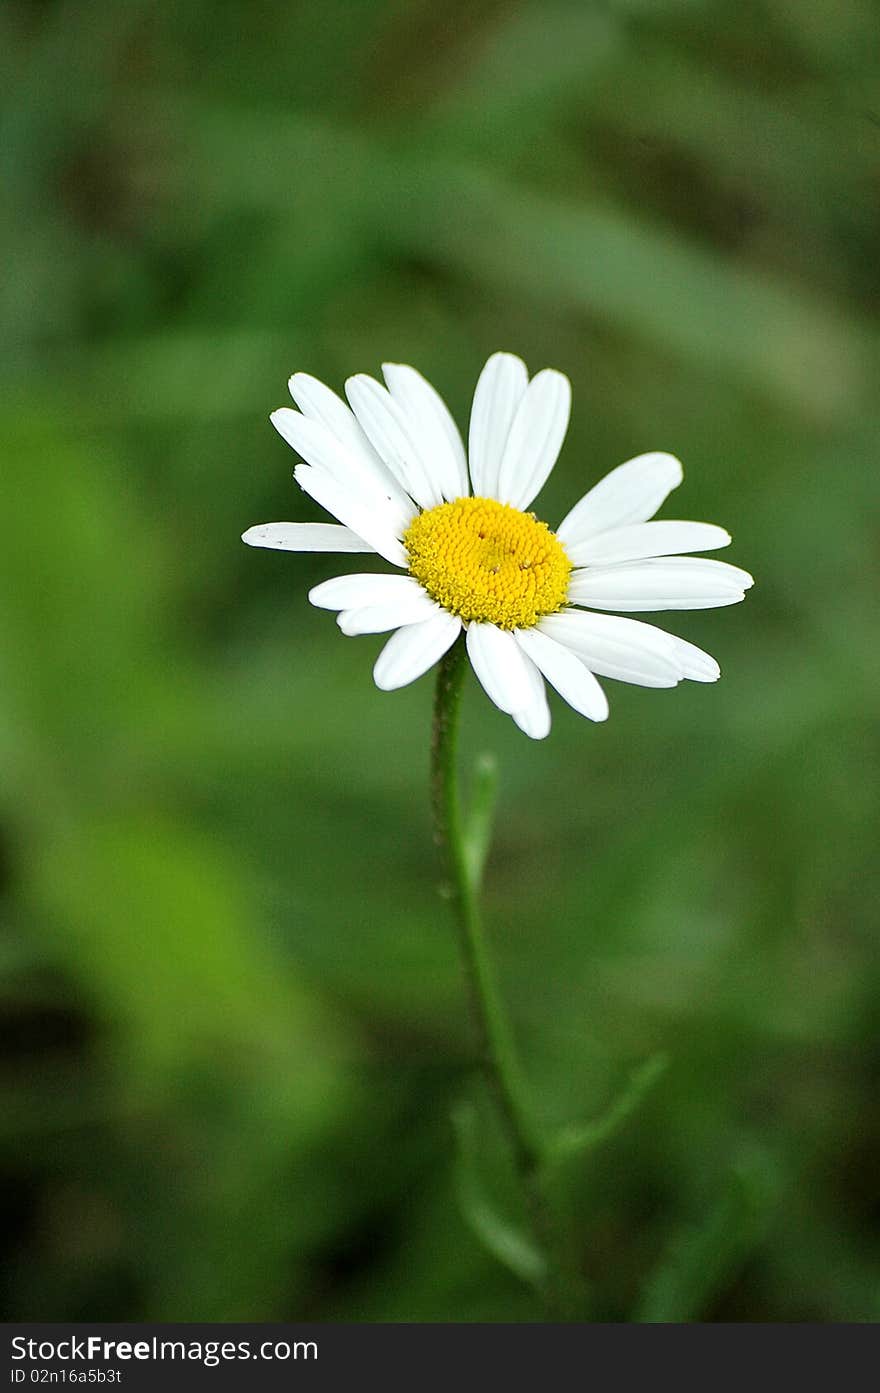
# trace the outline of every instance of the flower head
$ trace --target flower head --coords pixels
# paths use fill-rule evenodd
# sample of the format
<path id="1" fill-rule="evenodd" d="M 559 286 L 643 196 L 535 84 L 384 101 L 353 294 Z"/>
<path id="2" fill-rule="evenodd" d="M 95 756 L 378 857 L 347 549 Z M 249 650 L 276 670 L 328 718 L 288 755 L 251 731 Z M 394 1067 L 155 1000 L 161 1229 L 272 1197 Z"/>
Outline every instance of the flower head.
<path id="1" fill-rule="evenodd" d="M 529 381 L 525 365 L 515 356 L 499 352 L 489 359 L 478 381 L 471 412 L 468 453 L 446 405 L 427 381 L 410 366 L 386 364 L 384 385 L 364 374 L 347 380 L 347 404 L 315 378 L 298 372 L 288 384 L 298 410 L 282 407 L 270 417 L 277 430 L 302 458 L 293 473 L 301 488 L 339 520 L 337 524 L 272 523 L 251 527 L 242 537 L 247 544 L 284 550 L 377 553 L 405 574 L 348 574 L 317 585 L 308 596 L 315 606 L 336 611 L 339 628 L 348 635 L 393 631 L 374 667 L 375 682 L 386 691 L 417 679 L 443 655 L 464 629 L 470 662 L 487 695 L 532 738 L 543 738 L 551 727 L 544 679 L 575 709 L 592 720 L 605 720 L 609 706 L 595 674 L 647 686 L 672 687 L 684 678 L 710 683 L 720 675 L 716 661 L 695 646 L 654 626 L 603 611 L 642 612 L 724 606 L 742 599 L 753 578 L 736 566 L 684 553 L 711 551 L 731 542 L 726 530 L 708 523 L 650 520 L 683 476 L 678 460 L 666 453 L 643 454 L 617 467 L 582 497 L 554 532 L 529 509 L 556 462 L 569 423 L 570 385 L 564 374 L 546 368 Z"/>

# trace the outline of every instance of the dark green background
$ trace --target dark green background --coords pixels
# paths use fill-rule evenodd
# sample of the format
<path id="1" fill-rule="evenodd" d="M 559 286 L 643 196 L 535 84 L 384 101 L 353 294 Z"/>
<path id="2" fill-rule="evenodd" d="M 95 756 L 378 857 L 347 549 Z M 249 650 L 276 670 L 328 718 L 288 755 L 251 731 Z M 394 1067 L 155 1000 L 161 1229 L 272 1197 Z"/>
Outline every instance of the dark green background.
<path id="1" fill-rule="evenodd" d="M 481 1248 L 455 1207 L 450 1110 L 473 1093 L 453 931 L 438 889 L 426 798 L 431 681 L 385 696 L 369 677 L 380 639 L 345 640 L 305 591 L 349 562 L 246 550 L 238 534 L 252 522 L 320 516 L 291 480 L 293 457 L 266 421 L 296 368 L 335 384 L 388 358 L 418 365 L 465 424 L 477 371 L 497 347 L 569 373 L 574 389 L 573 425 L 539 510 L 554 523 L 599 475 L 636 452 L 665 448 L 684 459 L 686 480 L 665 513 L 723 523 L 758 584 L 741 607 L 665 617 L 721 660 L 721 683 L 659 692 L 609 683 L 610 722 L 593 727 L 555 700 L 552 737 L 533 745 L 470 684 L 464 711 L 466 751 L 495 750 L 503 780 L 486 896 L 492 942 L 534 1093 L 548 1125 L 602 1114 L 643 1059 L 667 1050 L 671 1065 L 626 1125 L 559 1179 L 594 1319 L 868 1320 L 879 1315 L 876 779 L 880 118 L 880 14 L 872 0 L 614 0 L 603 3 L 340 0 L 13 3 L 1 10 L 3 312 L 0 750 L 2 754 L 2 1034 L 0 1200 L 12 1233 L 2 1303 L 13 1318 L 520 1320 L 539 1314 L 531 1295 Z"/>

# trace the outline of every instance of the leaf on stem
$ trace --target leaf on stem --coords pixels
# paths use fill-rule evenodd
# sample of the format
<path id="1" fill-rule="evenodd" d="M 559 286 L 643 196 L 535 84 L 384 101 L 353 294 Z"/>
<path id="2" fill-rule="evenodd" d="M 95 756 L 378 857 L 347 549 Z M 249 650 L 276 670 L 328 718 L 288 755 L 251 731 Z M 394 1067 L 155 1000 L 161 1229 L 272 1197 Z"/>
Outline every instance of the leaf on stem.
<path id="1" fill-rule="evenodd" d="M 647 1093 L 669 1066 L 669 1056 L 662 1051 L 651 1056 L 633 1071 L 623 1090 L 603 1115 L 591 1122 L 571 1124 L 562 1128 L 549 1143 L 546 1160 L 552 1165 L 589 1152 L 612 1137 L 636 1111 Z"/>
<path id="2" fill-rule="evenodd" d="M 452 1120 L 456 1143 L 455 1162 L 455 1188 L 460 1211 L 467 1225 L 489 1253 L 528 1286 L 541 1288 L 546 1280 L 546 1263 L 544 1257 L 529 1237 L 508 1217 L 500 1213 L 487 1193 L 480 1170 L 476 1111 L 472 1104 L 464 1103 L 453 1109 Z"/>
<path id="3" fill-rule="evenodd" d="M 480 887 L 490 841 L 498 786 L 498 765 L 494 754 L 484 752 L 478 756 L 474 769 L 470 799 L 463 817 L 463 842 L 467 874 L 474 892 Z"/>

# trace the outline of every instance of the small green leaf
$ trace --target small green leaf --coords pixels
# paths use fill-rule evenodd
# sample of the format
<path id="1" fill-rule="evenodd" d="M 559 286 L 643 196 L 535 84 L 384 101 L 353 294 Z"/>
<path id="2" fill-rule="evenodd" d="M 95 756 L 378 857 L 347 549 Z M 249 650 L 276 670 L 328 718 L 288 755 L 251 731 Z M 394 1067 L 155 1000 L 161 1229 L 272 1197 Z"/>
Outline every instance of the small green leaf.
<path id="1" fill-rule="evenodd" d="M 561 1129 L 552 1140 L 548 1148 L 547 1159 L 550 1164 L 557 1164 L 596 1148 L 614 1135 L 638 1108 L 646 1094 L 668 1067 L 669 1057 L 663 1052 L 657 1052 L 634 1070 L 622 1092 L 602 1116 L 592 1122 L 571 1124 Z"/>
<path id="2" fill-rule="evenodd" d="M 464 817 L 463 838 L 468 876 L 475 891 L 480 885 L 490 842 L 498 783 L 498 771 L 497 760 L 493 754 L 485 752 L 479 755 L 474 768 L 471 795 Z"/>
<path id="3" fill-rule="evenodd" d="M 546 1262 L 543 1255 L 528 1236 L 510 1219 L 499 1212 L 486 1192 L 483 1179 L 479 1172 L 476 1111 L 472 1105 L 465 1103 L 453 1110 L 452 1119 L 456 1142 L 455 1171 L 456 1194 L 461 1214 L 468 1226 L 489 1253 L 527 1285 L 540 1288 L 546 1280 Z"/>

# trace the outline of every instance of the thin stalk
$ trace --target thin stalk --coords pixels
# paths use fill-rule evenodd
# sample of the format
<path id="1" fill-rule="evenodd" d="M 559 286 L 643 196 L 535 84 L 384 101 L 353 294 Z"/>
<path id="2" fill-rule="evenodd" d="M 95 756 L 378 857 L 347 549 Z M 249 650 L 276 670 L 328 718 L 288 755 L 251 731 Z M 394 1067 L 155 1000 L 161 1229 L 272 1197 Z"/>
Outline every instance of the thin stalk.
<path id="1" fill-rule="evenodd" d="M 564 1263 L 559 1259 L 542 1183 L 545 1149 L 528 1107 L 509 1023 L 499 996 L 483 930 L 479 902 L 481 874 L 487 829 L 483 826 L 481 854 L 476 855 L 469 843 L 459 794 L 457 766 L 458 720 L 466 665 L 463 635 L 439 663 L 434 708 L 431 763 L 435 838 L 442 852 L 452 889 L 469 1004 L 478 1046 L 480 1063 L 497 1100 L 537 1242 L 546 1260 L 548 1314 L 567 1315 L 572 1302 L 565 1299 Z"/>

